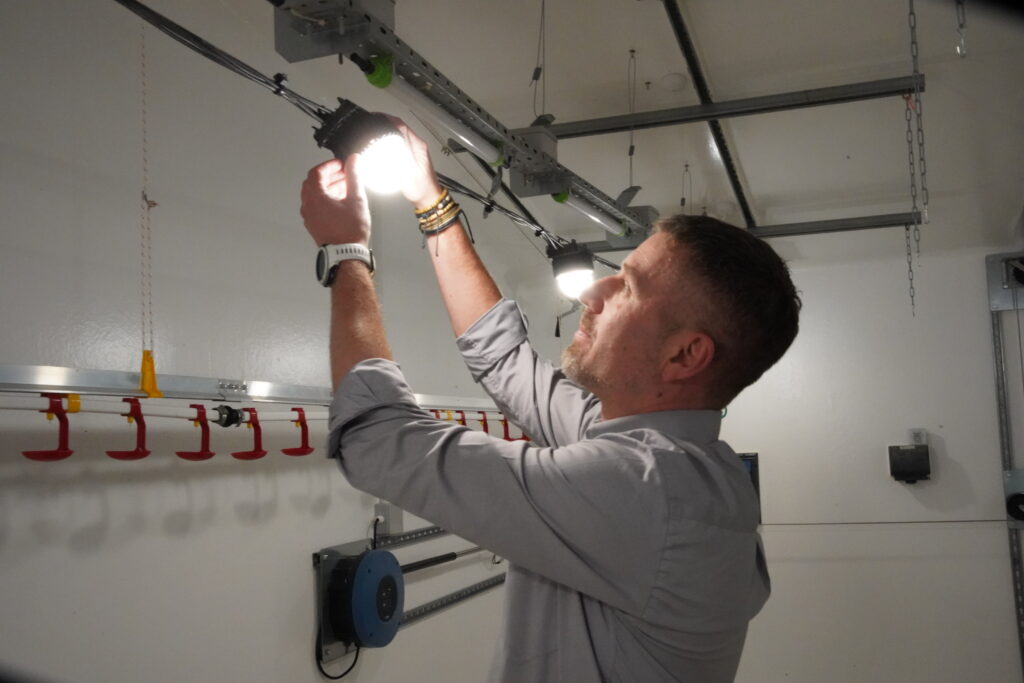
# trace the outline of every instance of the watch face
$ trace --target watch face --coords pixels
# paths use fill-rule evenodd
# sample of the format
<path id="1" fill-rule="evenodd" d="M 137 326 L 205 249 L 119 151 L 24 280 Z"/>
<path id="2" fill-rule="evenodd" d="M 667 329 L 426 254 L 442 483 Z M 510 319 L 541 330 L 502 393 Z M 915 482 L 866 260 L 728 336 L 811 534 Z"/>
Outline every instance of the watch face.
<path id="1" fill-rule="evenodd" d="M 326 254 L 324 248 L 317 251 L 316 264 L 316 275 L 318 280 L 323 282 L 326 268 Z"/>

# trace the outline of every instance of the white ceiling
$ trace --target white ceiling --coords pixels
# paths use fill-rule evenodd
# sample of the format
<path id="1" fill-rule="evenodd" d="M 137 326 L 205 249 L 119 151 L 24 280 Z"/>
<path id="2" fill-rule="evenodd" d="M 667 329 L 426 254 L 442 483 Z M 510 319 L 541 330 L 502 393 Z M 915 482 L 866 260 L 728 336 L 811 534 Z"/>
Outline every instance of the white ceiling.
<path id="1" fill-rule="evenodd" d="M 967 0 L 967 59 L 957 58 L 956 10 L 952 0 L 917 0 L 921 68 L 926 78 L 924 106 L 931 222 L 924 231 L 928 250 L 1021 243 L 1020 216 L 1024 185 L 1024 15 L 1000 13 L 985 3 Z M 714 98 L 719 101 L 910 75 L 911 71 L 907 2 L 898 0 L 678 0 Z M 903 100 L 883 99 L 723 120 L 723 127 L 757 222 L 762 225 L 910 211 L 910 200 Z M 630 48 L 637 50 L 640 111 L 699 103 L 689 77 L 681 90 L 664 87 L 667 74 L 688 73 L 661 0 L 547 0 L 546 107 L 558 123 L 628 112 L 627 64 Z M 508 128 L 527 126 L 535 117 L 530 79 L 535 64 L 541 0 L 396 0 L 396 33 Z M 154 8 L 268 73 L 285 69 L 296 90 L 327 104 L 337 95 L 408 118 L 400 103 L 366 84 L 356 69 L 330 58 L 286 65 L 272 50 L 272 8 L 255 0 L 151 0 Z M 690 163 L 694 188 L 688 207 L 742 225 L 742 217 L 704 123 L 636 131 L 635 182 L 643 187 L 634 203 L 654 205 L 663 215 L 680 211 L 683 164 Z M 613 197 L 628 184 L 628 133 L 562 140 L 558 160 Z M 902 250 L 901 228 L 866 231 L 851 239 L 829 236 L 772 240 L 787 259 L 813 257 L 827 262 Z M 524 201 L 541 222 L 562 235 L 601 240 L 605 235 L 589 221 L 543 197 Z M 516 230 L 477 231 L 482 242 L 507 243 L 523 239 Z M 435 163 L 450 175 L 470 175 L 435 152 Z"/>
<path id="2" fill-rule="evenodd" d="M 1004 240 L 1021 203 L 1023 175 L 1019 161 L 1024 148 L 1024 21 L 967 2 L 968 58 L 958 59 L 955 3 L 917 1 L 921 69 L 927 77 L 924 111 L 932 218 L 938 208 L 957 222 L 971 221 L 971 241 Z M 839 0 L 684 0 L 679 4 L 699 53 L 714 99 L 724 100 L 909 75 L 911 71 L 907 2 L 874 0 L 852 3 Z M 870 101 L 725 120 L 723 124 L 758 224 L 766 224 L 908 211 L 910 207 L 903 101 L 897 97 Z M 657 0 L 547 0 L 547 111 L 562 122 L 628 112 L 627 63 L 630 48 L 638 50 L 638 111 L 699 103 L 689 78 L 681 91 L 664 87 L 666 74 L 688 73 L 662 4 Z M 396 33 L 506 125 L 521 128 L 534 119 L 533 96 L 529 83 L 535 62 L 541 3 L 492 0 L 396 0 Z M 703 123 L 636 131 L 635 180 L 644 188 L 634 203 L 652 204 L 663 214 L 678 212 L 684 162 L 694 174 L 691 207 L 740 224 L 743 220 Z M 564 140 L 559 147 L 559 160 L 612 196 L 628 185 L 628 133 Z M 575 233 L 575 218 L 534 200 L 529 205 L 568 234 Z M 965 241 L 956 230 L 932 245 L 956 247 Z"/>

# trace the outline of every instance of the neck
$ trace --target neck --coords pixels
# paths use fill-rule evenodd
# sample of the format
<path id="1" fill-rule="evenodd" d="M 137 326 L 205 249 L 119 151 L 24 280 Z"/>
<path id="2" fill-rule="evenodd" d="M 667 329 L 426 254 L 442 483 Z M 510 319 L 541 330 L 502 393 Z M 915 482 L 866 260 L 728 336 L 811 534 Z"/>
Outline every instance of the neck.
<path id="1" fill-rule="evenodd" d="M 654 396 L 647 395 L 642 397 L 634 396 L 597 396 L 601 400 L 602 410 L 602 420 L 608 420 L 626 416 L 656 412 L 683 410 L 720 410 L 719 407 L 712 406 L 701 396 L 692 395 L 685 392 L 672 392 L 671 395 L 656 391 Z"/>

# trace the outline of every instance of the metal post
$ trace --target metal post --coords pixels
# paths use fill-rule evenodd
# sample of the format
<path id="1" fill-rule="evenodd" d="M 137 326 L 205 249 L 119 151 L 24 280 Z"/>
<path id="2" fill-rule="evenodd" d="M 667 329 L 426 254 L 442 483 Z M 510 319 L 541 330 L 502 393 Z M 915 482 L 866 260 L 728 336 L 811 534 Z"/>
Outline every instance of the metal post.
<path id="1" fill-rule="evenodd" d="M 1007 472 L 1013 469 L 1012 440 L 1007 392 L 1006 371 L 999 309 L 990 312 L 993 343 L 1001 457 L 1003 470 Z M 1008 527 L 1008 541 L 1010 554 L 1016 618 L 1018 631 L 1018 644 L 1022 665 L 1024 669 L 1024 565 L 1022 561 L 1020 532 L 1016 528 Z"/>

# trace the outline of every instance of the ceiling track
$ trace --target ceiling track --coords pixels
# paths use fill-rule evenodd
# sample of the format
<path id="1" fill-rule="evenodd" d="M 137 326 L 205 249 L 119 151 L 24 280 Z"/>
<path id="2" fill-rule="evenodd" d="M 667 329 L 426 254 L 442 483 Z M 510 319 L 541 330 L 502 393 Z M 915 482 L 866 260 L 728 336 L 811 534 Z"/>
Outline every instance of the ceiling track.
<path id="1" fill-rule="evenodd" d="M 383 17 L 387 9 L 380 10 L 381 0 L 322 0 L 313 6 L 302 0 L 282 0 L 275 11 L 275 38 L 278 52 L 290 62 L 331 54 L 347 55 L 355 53 L 366 59 L 388 54 L 393 61 L 394 74 L 464 126 L 502 151 L 503 164 L 531 178 L 556 177 L 573 196 L 592 206 L 599 212 L 610 217 L 630 233 L 643 235 L 649 231 L 651 223 L 631 209 L 617 206 L 615 200 L 501 123 L 396 34 L 390 24 L 374 15 L 375 10 Z M 290 10 L 297 10 L 302 16 L 297 20 Z"/>
<path id="2" fill-rule="evenodd" d="M 708 105 L 713 103 L 696 51 L 678 6 L 677 0 L 663 0 L 671 26 L 688 67 L 696 90 L 702 104 Z M 756 223 L 742 186 L 738 173 L 720 123 L 718 119 L 709 119 L 707 122 L 735 196 L 748 228 L 756 228 Z"/>
<path id="3" fill-rule="evenodd" d="M 642 237 L 651 228 L 651 221 L 632 209 L 619 207 L 613 199 L 499 122 L 394 33 L 393 24 L 379 20 L 373 15 L 377 4 L 394 11 L 388 0 L 319 0 L 315 5 L 304 0 L 280 0 L 275 16 L 275 34 L 278 51 L 291 62 L 333 54 L 359 53 L 364 57 L 385 53 L 394 56 L 394 73 L 472 131 L 502 148 L 506 165 L 542 182 L 548 175 L 568 179 L 573 197 L 578 197 L 628 228 L 633 237 Z M 905 94 L 917 85 L 923 91 L 924 75 L 882 80 L 717 103 L 713 99 L 676 0 L 662 0 L 685 59 L 701 102 L 700 106 L 636 114 L 626 129 L 699 121 L 707 121 L 747 227 L 759 237 L 791 236 L 908 225 L 915 222 L 915 213 L 910 212 L 758 227 L 718 119 Z M 602 125 L 620 125 L 625 116 L 599 120 L 554 125 L 550 128 L 559 138 L 613 131 L 596 129 Z M 590 243 L 599 251 L 618 251 L 632 247 L 609 237 L 608 241 Z M 310 15 L 301 20 L 288 13 L 295 8 Z"/>

